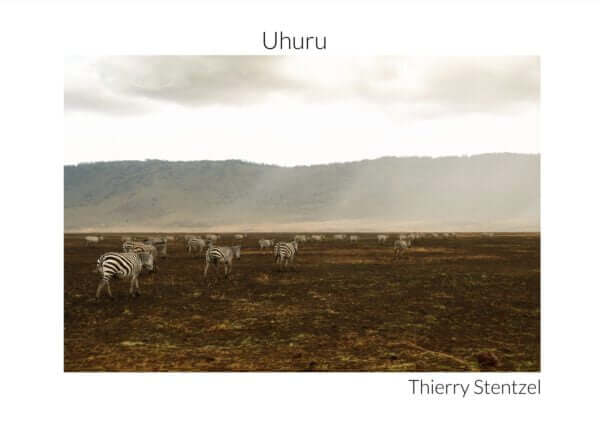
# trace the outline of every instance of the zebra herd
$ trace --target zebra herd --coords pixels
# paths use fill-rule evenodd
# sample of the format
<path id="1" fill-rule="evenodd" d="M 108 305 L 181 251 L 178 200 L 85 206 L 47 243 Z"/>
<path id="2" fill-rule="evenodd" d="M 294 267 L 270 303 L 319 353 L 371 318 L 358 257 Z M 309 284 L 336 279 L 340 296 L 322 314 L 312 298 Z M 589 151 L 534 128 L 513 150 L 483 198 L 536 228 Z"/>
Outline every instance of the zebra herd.
<path id="1" fill-rule="evenodd" d="M 99 299 L 102 289 L 106 286 L 109 297 L 113 298 L 110 286 L 111 279 L 130 280 L 130 296 L 135 297 L 140 295 L 138 277 L 144 271 L 155 272 L 159 269 L 156 263 L 159 257 L 167 257 L 167 241 L 174 241 L 175 237 L 155 238 L 148 238 L 142 241 L 136 241 L 129 237 L 123 237 L 122 252 L 109 252 L 102 255 L 97 261 L 96 271 L 102 276 L 96 292 L 96 299 Z M 220 237 L 214 234 L 205 235 L 206 240 L 200 237 L 189 235 L 184 236 L 185 246 L 188 252 L 193 254 L 201 251 L 207 246 L 205 254 L 205 265 L 203 275 L 206 280 L 210 266 L 214 268 L 218 278 L 219 265 L 223 265 L 225 278 L 230 275 L 233 265 L 233 260 L 241 258 L 241 246 L 219 246 L 213 245 Z M 289 263 L 293 263 L 298 247 L 297 241 L 275 243 L 274 240 L 260 239 L 259 244 L 260 248 L 274 247 L 274 253 L 275 263 L 281 267 L 286 268 Z M 86 244 L 102 241 L 102 237 L 85 236 Z M 234 239 L 242 239 L 247 236 L 243 234 L 235 234 Z"/>
<path id="2" fill-rule="evenodd" d="M 109 252 L 102 255 L 97 261 L 97 270 L 102 277 L 95 294 L 98 299 L 102 290 L 106 286 L 108 294 L 112 299 L 110 283 L 113 279 L 130 280 L 130 295 L 134 297 L 139 295 L 139 288 L 138 277 L 143 271 L 156 272 L 158 268 L 157 261 L 167 256 L 167 242 L 177 240 L 172 235 L 160 238 L 148 237 L 138 242 L 130 237 L 122 237 L 122 252 Z M 216 246 L 220 236 L 216 234 L 208 234 L 203 237 L 194 235 L 185 235 L 183 238 L 186 251 L 193 256 L 201 254 L 206 247 L 205 262 L 203 275 L 206 280 L 211 265 L 215 271 L 218 280 L 219 265 L 223 265 L 224 273 L 226 279 L 231 272 L 234 259 L 239 259 L 241 255 L 241 245 L 225 246 Z M 275 263 L 281 271 L 294 264 L 294 260 L 299 248 L 299 242 L 305 242 L 309 241 L 320 242 L 325 241 L 325 235 L 319 234 L 309 235 L 299 234 L 294 237 L 292 241 L 286 242 L 262 238 L 258 240 L 258 246 L 260 250 L 272 248 Z M 397 235 L 393 243 L 393 254 L 392 261 L 396 260 L 411 247 L 414 241 L 423 238 L 456 238 L 456 233 L 402 233 Z M 357 242 L 362 239 L 357 235 L 335 234 L 330 237 L 335 241 L 344 241 Z M 104 239 L 100 236 L 85 236 L 86 245 L 98 243 Z M 386 244 L 390 236 L 386 234 L 377 234 L 376 239 L 379 244 Z M 233 239 L 242 240 L 248 236 L 245 234 L 233 234 Z M 493 233 L 486 232 L 480 235 L 487 237 L 494 237 Z"/>

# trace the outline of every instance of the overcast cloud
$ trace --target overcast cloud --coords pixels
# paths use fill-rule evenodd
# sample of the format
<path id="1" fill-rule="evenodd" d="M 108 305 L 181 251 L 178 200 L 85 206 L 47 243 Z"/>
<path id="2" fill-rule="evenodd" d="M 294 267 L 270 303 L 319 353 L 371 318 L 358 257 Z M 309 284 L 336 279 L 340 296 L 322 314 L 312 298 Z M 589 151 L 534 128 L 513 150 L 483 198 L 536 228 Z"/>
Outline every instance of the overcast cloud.
<path id="1" fill-rule="evenodd" d="M 157 56 L 147 57 L 68 58 L 65 63 L 66 162 L 128 159 L 158 158 L 169 159 L 213 159 L 234 158 L 288 165 L 364 159 L 382 155 L 440 155 L 503 151 L 538 152 L 537 123 L 539 96 L 539 59 L 535 57 L 495 57 L 447 58 L 284 56 Z M 202 150 L 196 145 L 207 139 L 225 145 L 220 151 L 213 146 Z M 281 153 L 280 144 L 305 144 L 293 157 L 296 146 Z M 349 148 L 340 153 L 341 143 L 362 145 L 363 149 Z M 117 144 L 128 145 L 118 150 Z"/>

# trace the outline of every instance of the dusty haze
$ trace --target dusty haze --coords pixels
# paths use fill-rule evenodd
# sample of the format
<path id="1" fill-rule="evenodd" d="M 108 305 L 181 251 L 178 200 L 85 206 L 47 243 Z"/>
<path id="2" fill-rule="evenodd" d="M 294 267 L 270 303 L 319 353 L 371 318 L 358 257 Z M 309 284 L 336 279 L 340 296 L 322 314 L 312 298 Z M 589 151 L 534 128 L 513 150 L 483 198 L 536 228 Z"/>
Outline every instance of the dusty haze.
<path id="1" fill-rule="evenodd" d="M 94 163 L 65 167 L 65 232 L 166 232 L 206 230 L 226 232 L 347 231 L 352 232 L 399 231 L 406 230 L 539 232 L 539 193 L 540 155 L 516 154 L 487 154 L 474 156 L 433 158 L 420 157 L 392 158 L 312 166 L 284 167 L 251 163 L 236 160 L 218 161 L 170 162 L 156 160 Z"/>

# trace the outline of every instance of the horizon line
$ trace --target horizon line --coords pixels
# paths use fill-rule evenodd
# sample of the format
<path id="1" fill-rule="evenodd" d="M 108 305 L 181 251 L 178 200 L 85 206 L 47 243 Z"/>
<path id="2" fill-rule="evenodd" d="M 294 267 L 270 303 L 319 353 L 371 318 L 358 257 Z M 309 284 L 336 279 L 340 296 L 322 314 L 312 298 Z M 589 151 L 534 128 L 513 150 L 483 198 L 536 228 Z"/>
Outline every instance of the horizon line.
<path id="1" fill-rule="evenodd" d="M 207 159 L 181 160 L 172 160 L 149 158 L 141 160 L 137 159 L 113 160 L 86 161 L 75 163 L 63 164 L 63 167 L 76 167 L 80 165 L 100 164 L 105 163 L 134 162 L 155 162 L 178 163 L 207 162 L 236 162 L 275 167 L 288 168 L 303 167 L 322 166 L 338 164 L 346 164 L 357 163 L 367 161 L 375 161 L 385 159 L 436 159 L 473 157 L 489 155 L 541 155 L 541 152 L 511 152 L 505 151 L 503 152 L 486 152 L 471 154 L 465 154 L 443 155 L 438 156 L 418 155 L 396 156 L 392 155 L 373 158 L 366 158 L 358 160 L 341 161 L 326 163 L 301 164 L 291 165 L 283 165 L 271 163 L 262 163 L 255 161 L 238 158 L 232 158 L 215 160 Z"/>

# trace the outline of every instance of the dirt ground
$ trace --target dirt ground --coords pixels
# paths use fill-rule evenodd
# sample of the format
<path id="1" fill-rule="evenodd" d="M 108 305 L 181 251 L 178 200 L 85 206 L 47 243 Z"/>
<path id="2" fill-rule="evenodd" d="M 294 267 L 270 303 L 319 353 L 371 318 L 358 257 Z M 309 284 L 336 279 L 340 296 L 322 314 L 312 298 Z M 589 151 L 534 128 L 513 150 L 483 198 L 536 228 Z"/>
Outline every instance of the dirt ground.
<path id="1" fill-rule="evenodd" d="M 230 279 L 216 278 L 212 269 L 206 282 L 202 276 L 205 255 L 193 257 L 185 252 L 182 238 L 168 244 L 168 257 L 160 260 L 158 273 L 140 276 L 141 298 L 129 298 L 129 282 L 117 281 L 111 285 L 115 300 L 109 300 L 105 289 L 99 301 L 94 298 L 100 274 L 94 272 L 97 258 L 107 251 L 121 251 L 121 235 L 107 235 L 98 245 L 86 247 L 83 235 L 64 235 L 64 371 L 540 371 L 540 236 L 533 234 L 497 234 L 493 237 L 460 233 L 456 239 L 421 239 L 397 261 L 392 261 L 392 243 L 377 244 L 374 234 L 361 234 L 360 242 L 332 241 L 302 243 L 294 267 L 281 273 L 275 266 L 271 250 L 258 250 L 258 239 L 266 236 L 289 242 L 291 235 L 275 234 L 248 235 L 242 242 L 242 258 L 235 261 Z M 226 234 L 218 244 L 231 245 L 234 240 Z"/>

